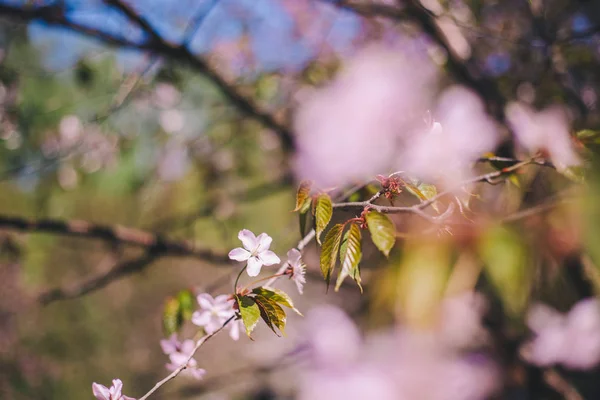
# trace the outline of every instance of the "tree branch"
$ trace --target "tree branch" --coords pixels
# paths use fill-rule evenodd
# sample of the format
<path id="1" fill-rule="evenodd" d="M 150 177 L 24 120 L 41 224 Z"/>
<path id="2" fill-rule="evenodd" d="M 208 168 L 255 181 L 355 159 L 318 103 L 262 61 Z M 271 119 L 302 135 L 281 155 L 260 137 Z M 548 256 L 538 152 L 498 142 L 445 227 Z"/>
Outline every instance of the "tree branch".
<path id="1" fill-rule="evenodd" d="M 238 110 L 272 130 L 279 136 L 283 146 L 287 151 L 294 147 L 293 136 L 290 129 L 271 114 L 264 110 L 249 97 L 241 93 L 202 58 L 195 56 L 185 45 L 177 45 L 166 42 L 144 17 L 135 13 L 131 7 L 121 1 L 115 0 L 105 0 L 122 11 L 130 20 L 141 28 L 152 39 L 142 43 L 134 42 L 122 37 L 69 20 L 63 7 L 58 5 L 35 7 L 20 7 L 0 4 L 0 14 L 25 22 L 36 20 L 42 21 L 50 25 L 63 27 L 96 39 L 110 46 L 135 49 L 181 61 L 185 63 L 209 79 Z"/>
<path id="2" fill-rule="evenodd" d="M 47 305 L 56 301 L 78 298 L 104 287 L 120 278 L 142 270 L 162 256 L 149 253 L 140 257 L 117 264 L 108 271 L 100 274 L 83 282 L 68 286 L 51 289 L 42 293 L 38 297 L 38 302 L 43 305 Z"/>
<path id="3" fill-rule="evenodd" d="M 0 215 L 0 228 L 32 233 L 45 233 L 90 239 L 98 239 L 110 242 L 144 248 L 155 255 L 168 256 L 182 256 L 196 258 L 217 263 L 229 262 L 227 255 L 215 252 L 211 250 L 198 248 L 193 242 L 185 240 L 171 240 L 150 232 L 118 225 L 112 226 L 93 223 L 81 220 L 33 219 L 4 215 Z"/>

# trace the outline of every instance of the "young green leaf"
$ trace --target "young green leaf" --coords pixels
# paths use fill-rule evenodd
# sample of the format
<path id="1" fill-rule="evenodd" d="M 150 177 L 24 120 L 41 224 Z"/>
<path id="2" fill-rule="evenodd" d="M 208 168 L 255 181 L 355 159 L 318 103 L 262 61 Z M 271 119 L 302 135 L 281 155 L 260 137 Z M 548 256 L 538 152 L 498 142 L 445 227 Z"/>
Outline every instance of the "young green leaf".
<path id="1" fill-rule="evenodd" d="M 171 298 L 166 301 L 163 313 L 163 327 L 164 331 L 167 336 L 179 331 L 183 322 L 180 306 L 180 304 L 177 298 Z"/>
<path id="2" fill-rule="evenodd" d="M 344 279 L 349 276 L 356 281 L 362 293 L 361 279 L 358 265 L 362 257 L 361 248 L 361 232 L 359 226 L 353 222 L 347 231 L 346 231 L 340 250 L 341 269 L 336 282 L 335 291 L 338 291 Z"/>
<path id="3" fill-rule="evenodd" d="M 366 213 L 366 220 L 373 242 L 380 251 L 387 257 L 394 245 L 396 237 L 395 228 L 393 223 L 388 216 L 379 212 L 373 210 Z"/>
<path id="4" fill-rule="evenodd" d="M 177 294 L 177 300 L 179 301 L 180 311 L 183 320 L 190 320 L 195 308 L 195 298 L 192 292 L 188 289 L 182 290 Z"/>
<path id="5" fill-rule="evenodd" d="M 307 226 L 311 226 L 310 225 L 308 220 L 312 218 L 311 214 L 309 212 L 308 214 L 308 206 L 309 208 L 311 203 L 310 199 L 307 203 L 307 207 L 306 210 L 300 210 L 299 216 L 300 236 L 303 237 L 307 234 Z"/>
<path id="6" fill-rule="evenodd" d="M 333 208 L 331 199 L 329 195 L 325 194 L 321 194 L 317 197 L 316 202 L 315 216 L 316 224 L 316 238 L 318 243 L 321 244 L 320 236 L 329 223 L 332 217 L 333 212 Z"/>
<path id="7" fill-rule="evenodd" d="M 309 198 L 312 182 L 310 181 L 302 181 L 299 186 L 297 191 L 296 200 L 296 208 L 292 211 L 296 212 L 304 209 L 306 212 L 307 208 L 307 202 L 310 206 Z"/>
<path id="8" fill-rule="evenodd" d="M 261 316 L 267 325 L 277 334 L 274 327 L 276 327 L 285 335 L 286 314 L 280 305 L 272 299 L 266 297 L 261 295 L 256 295 L 255 300 L 261 311 Z"/>
<path id="9" fill-rule="evenodd" d="M 246 296 L 242 296 L 236 295 L 235 297 L 239 307 L 239 309 L 246 332 L 249 337 L 256 326 L 260 317 L 260 310 L 254 299 L 250 297 Z"/>
<path id="10" fill-rule="evenodd" d="M 302 314 L 297 310 L 293 304 L 292 300 L 287 293 L 277 289 L 271 288 L 257 287 L 252 290 L 253 293 L 265 297 L 282 305 L 292 309 L 298 314 L 302 316 Z"/>
<path id="11" fill-rule="evenodd" d="M 330 279 L 335 266 L 342 237 L 343 224 L 335 224 L 328 232 L 322 245 L 320 259 L 320 265 L 321 271 L 326 281 L 327 285 L 329 285 Z"/>

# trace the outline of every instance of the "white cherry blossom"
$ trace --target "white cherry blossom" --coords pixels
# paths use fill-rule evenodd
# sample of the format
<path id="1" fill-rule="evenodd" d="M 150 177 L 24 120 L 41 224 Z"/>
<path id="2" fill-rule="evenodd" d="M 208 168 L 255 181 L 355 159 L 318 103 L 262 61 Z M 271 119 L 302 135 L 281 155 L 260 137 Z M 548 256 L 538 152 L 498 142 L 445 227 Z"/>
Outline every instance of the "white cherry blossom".
<path id="1" fill-rule="evenodd" d="M 115 379 L 112 381 L 112 385 L 109 389 L 105 386 L 94 382 L 92 386 L 93 393 L 97 400 L 136 400 L 128 396 L 122 395 L 122 389 L 123 385 L 121 379 Z"/>
<path id="2" fill-rule="evenodd" d="M 274 252 L 269 250 L 272 240 L 272 238 L 265 233 L 261 233 L 257 238 L 251 231 L 244 229 L 239 232 L 238 237 L 242 242 L 244 248 L 235 248 L 228 253 L 230 259 L 242 262 L 247 262 L 247 272 L 249 276 L 254 277 L 259 274 L 263 265 L 269 266 L 282 262 Z"/>

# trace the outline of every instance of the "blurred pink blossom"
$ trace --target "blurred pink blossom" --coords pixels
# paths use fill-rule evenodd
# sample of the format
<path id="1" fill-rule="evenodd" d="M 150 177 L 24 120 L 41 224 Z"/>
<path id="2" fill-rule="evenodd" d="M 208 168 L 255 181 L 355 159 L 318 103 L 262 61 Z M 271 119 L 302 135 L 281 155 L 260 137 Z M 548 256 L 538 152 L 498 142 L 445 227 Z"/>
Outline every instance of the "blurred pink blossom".
<path id="1" fill-rule="evenodd" d="M 533 154 L 539 151 L 545 152 L 558 169 L 562 169 L 580 164 L 580 159 L 574 148 L 569 132 L 569 123 L 565 110 L 558 106 L 550 107 L 538 112 L 535 111 L 525 104 L 517 102 L 512 102 L 507 106 L 506 111 L 507 118 L 514 131 L 517 140 L 527 151 Z"/>
<path id="2" fill-rule="evenodd" d="M 227 295 L 220 295 L 213 298 L 209 293 L 202 293 L 197 296 L 197 300 L 201 308 L 192 314 L 191 322 L 196 325 L 203 327 L 207 334 L 211 334 L 221 327 L 227 320 L 233 316 L 235 312 L 233 308 L 234 301 Z"/>
<path id="3" fill-rule="evenodd" d="M 431 183 L 438 183 L 446 187 L 453 188 L 472 175 L 472 164 L 486 152 L 493 151 L 498 142 L 499 138 L 495 124 L 485 111 L 483 103 L 479 97 L 471 91 L 461 86 L 454 86 L 444 91 L 438 101 L 434 116 L 438 122 L 434 123 L 428 132 L 416 134 L 408 142 L 400 158 L 400 168 L 410 175 Z"/>
<path id="4" fill-rule="evenodd" d="M 295 161 L 296 172 L 301 179 L 311 179 L 320 187 L 336 186 L 371 177 L 387 171 L 392 167 L 403 134 L 413 128 L 414 121 L 420 118 L 429 106 L 436 80 L 433 66 L 417 55 L 405 56 L 391 48 L 373 45 L 364 49 L 351 59 L 330 85 L 311 94 L 301 102 L 295 121 L 295 131 L 297 135 L 297 157 Z"/>
<path id="5" fill-rule="evenodd" d="M 556 364 L 561 364 L 568 368 L 575 369 L 591 369 L 600 362 L 600 303 L 595 299 L 585 299 L 576 304 L 567 315 L 562 315 L 555 310 L 547 306 L 539 304 L 532 306 L 527 317 L 527 324 L 536 336 L 522 347 L 522 355 L 528 362 L 540 366 L 548 366 Z"/>
<path id="6" fill-rule="evenodd" d="M 162 347 L 164 353 L 169 356 L 171 362 L 166 365 L 167 370 L 174 371 L 187 361 L 186 368 L 182 372 L 196 379 L 200 379 L 204 376 L 206 372 L 204 369 L 198 368 L 198 362 L 192 357 L 188 362 L 187 360 L 194 350 L 196 344 L 193 340 L 189 339 L 182 342 L 178 340 L 176 334 L 172 334 L 169 339 L 164 339 L 160 341 L 161 349 Z"/>

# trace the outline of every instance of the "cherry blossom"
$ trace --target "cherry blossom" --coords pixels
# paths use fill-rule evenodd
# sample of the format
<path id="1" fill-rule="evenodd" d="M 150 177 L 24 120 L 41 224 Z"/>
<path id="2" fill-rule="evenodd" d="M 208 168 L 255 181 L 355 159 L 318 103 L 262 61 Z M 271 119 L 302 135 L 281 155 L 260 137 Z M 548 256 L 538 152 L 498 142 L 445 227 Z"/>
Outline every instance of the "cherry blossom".
<path id="1" fill-rule="evenodd" d="M 207 334 L 211 334 L 221 327 L 225 322 L 235 314 L 233 307 L 234 301 L 229 295 L 220 295 L 214 298 L 209 293 L 204 293 L 197 296 L 197 300 L 201 308 L 192 314 L 191 321 L 195 325 L 203 327 Z"/>
<path id="2" fill-rule="evenodd" d="M 548 366 L 556 364 L 561 364 L 570 369 L 590 369 L 600 363 L 600 337 L 598 333 L 600 329 L 600 302 L 595 299 L 585 299 L 576 304 L 566 316 L 547 306 L 539 304 L 532 306 L 527 317 L 527 324 L 536 336 L 522 348 L 522 355 L 528 362 L 540 366 Z"/>
<path id="3" fill-rule="evenodd" d="M 162 347 L 164 353 L 169 356 L 171 362 L 166 365 L 167 370 L 174 371 L 182 365 L 187 362 L 186 368 L 181 372 L 187 374 L 193 378 L 200 379 L 205 375 L 206 371 L 203 369 L 198 367 L 197 361 L 193 358 L 187 361 L 189 357 L 192 353 L 196 343 L 192 339 L 185 340 L 182 342 L 178 340 L 176 334 L 172 334 L 169 339 L 164 339 L 160 341 L 161 349 Z"/>
<path id="4" fill-rule="evenodd" d="M 303 287 L 306 282 L 305 271 L 305 266 L 301 259 L 301 252 L 294 248 L 288 251 L 287 255 L 288 259 L 287 263 L 288 267 L 284 274 L 290 275 L 290 279 L 295 283 L 300 294 L 303 294 Z"/>
<path id="5" fill-rule="evenodd" d="M 97 400 L 136 400 L 133 398 L 122 394 L 122 389 L 123 385 L 121 379 L 113 379 L 110 389 L 100 384 L 93 382 L 92 387 L 93 393 Z"/>
<path id="6" fill-rule="evenodd" d="M 247 261 L 247 272 L 249 276 L 254 277 L 259 274 L 263 265 L 268 266 L 280 263 L 281 261 L 277 255 L 272 251 L 268 250 L 273 239 L 265 233 L 261 233 L 257 238 L 251 231 L 244 229 L 239 232 L 238 237 L 242 242 L 244 248 L 235 248 L 229 252 L 229 258 L 241 262 Z"/>
<path id="7" fill-rule="evenodd" d="M 552 161 L 558 169 L 564 169 L 570 166 L 575 166 L 580 164 L 580 159 L 571 140 L 569 132 L 569 123 L 566 113 L 561 107 L 555 106 L 536 112 L 526 105 L 519 102 L 513 102 L 508 105 L 506 109 L 507 118 L 515 133 L 517 141 L 528 151 L 533 154 L 539 151 L 546 152 Z"/>
<path id="8" fill-rule="evenodd" d="M 302 99 L 294 122 L 296 135 L 297 154 L 295 167 L 298 178 L 313 180 L 318 187 L 326 187 L 347 184 L 360 179 L 365 179 L 393 168 L 404 133 L 413 129 L 416 122 L 429 107 L 436 82 L 436 74 L 430 61 L 417 52 L 411 52 L 409 44 L 401 49 L 375 45 L 366 47 L 349 60 L 333 82 L 328 86 L 309 94 Z"/>

